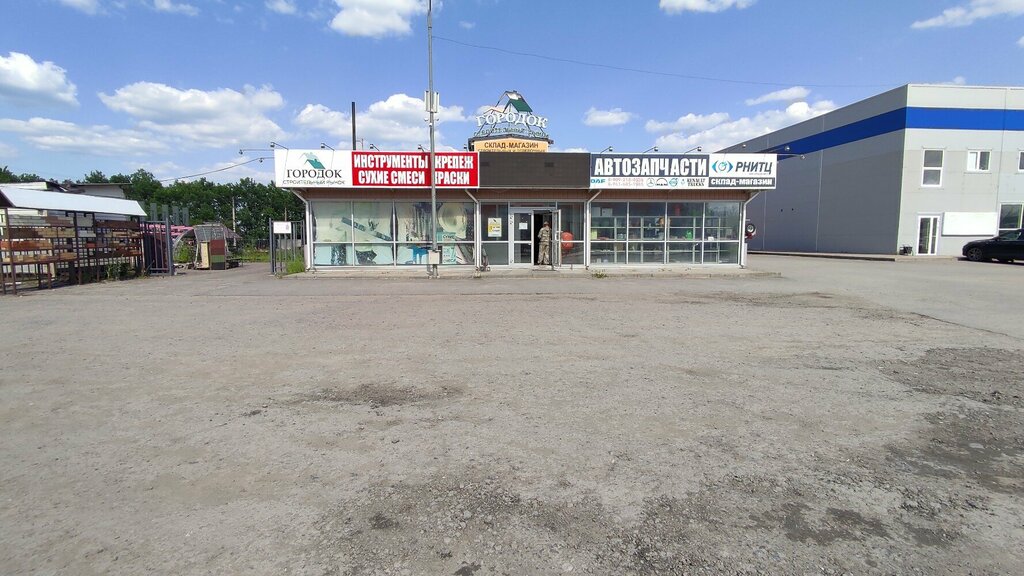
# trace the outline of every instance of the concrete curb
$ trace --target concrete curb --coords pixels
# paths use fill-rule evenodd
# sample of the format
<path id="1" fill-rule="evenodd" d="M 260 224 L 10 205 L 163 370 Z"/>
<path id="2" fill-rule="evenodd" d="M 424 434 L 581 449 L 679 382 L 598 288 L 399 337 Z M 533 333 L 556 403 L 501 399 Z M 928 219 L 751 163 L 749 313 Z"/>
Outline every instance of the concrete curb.
<path id="1" fill-rule="evenodd" d="M 484 279 L 543 279 L 547 280 L 589 278 L 597 279 L 620 278 L 678 278 L 683 279 L 744 278 L 758 278 L 781 277 L 780 273 L 776 272 L 744 269 L 727 269 L 723 270 L 696 268 L 689 268 L 678 270 L 667 269 L 607 268 L 548 270 L 494 270 L 486 272 L 478 272 L 472 269 L 464 270 L 446 270 L 441 268 L 439 280 Z M 313 280 L 318 279 L 362 279 L 405 280 L 428 279 L 424 270 L 418 268 L 395 270 L 348 270 L 316 271 L 287 275 L 282 278 Z"/>
<path id="2" fill-rule="evenodd" d="M 906 256 L 875 254 L 818 253 L 798 252 L 764 251 L 749 251 L 750 256 L 751 255 L 785 256 L 815 258 L 857 260 L 895 262 L 919 262 L 950 261 L 960 259 L 956 256 Z"/>

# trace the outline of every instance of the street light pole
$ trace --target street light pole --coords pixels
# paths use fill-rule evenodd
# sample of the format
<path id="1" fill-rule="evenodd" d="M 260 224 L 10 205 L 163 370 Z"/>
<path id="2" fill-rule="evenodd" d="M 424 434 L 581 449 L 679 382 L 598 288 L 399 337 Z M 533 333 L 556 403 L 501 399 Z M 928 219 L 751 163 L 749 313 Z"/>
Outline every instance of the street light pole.
<path id="1" fill-rule="evenodd" d="M 431 246 L 432 256 L 437 258 L 437 224 L 436 191 L 435 146 L 435 116 L 436 110 L 435 106 L 436 100 L 433 83 L 432 40 L 432 0 L 428 0 L 427 28 L 428 32 L 428 86 L 427 103 L 430 144 L 429 160 L 430 166 L 431 196 L 431 217 L 432 227 Z M 438 278 L 438 266 L 434 263 L 430 263 L 428 275 L 434 278 Z"/>

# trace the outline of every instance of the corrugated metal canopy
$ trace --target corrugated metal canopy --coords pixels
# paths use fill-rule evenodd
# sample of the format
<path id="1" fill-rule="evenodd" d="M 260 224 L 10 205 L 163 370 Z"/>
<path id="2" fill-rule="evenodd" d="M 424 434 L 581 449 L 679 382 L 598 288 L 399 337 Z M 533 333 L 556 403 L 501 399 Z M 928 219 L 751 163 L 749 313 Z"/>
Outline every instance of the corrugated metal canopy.
<path id="1" fill-rule="evenodd" d="M 14 186 L 0 186 L 0 207 L 96 213 L 124 215 L 131 216 L 145 216 L 146 212 L 142 208 L 137 201 L 58 192 L 53 192 L 21 188 Z"/>

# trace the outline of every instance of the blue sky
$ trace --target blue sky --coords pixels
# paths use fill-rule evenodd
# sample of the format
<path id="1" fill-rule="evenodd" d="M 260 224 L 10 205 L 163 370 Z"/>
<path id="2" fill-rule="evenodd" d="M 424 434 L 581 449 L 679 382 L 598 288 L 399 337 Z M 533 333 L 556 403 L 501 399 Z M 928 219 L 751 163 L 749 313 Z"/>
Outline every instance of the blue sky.
<path id="1" fill-rule="evenodd" d="M 441 95 L 438 149 L 461 149 L 476 127 L 475 114 L 510 89 L 521 91 L 538 115 L 547 117 L 554 150 L 597 151 L 612 145 L 616 151 L 716 149 L 814 116 L 908 82 L 1024 86 L 1024 0 L 442 0 L 433 4 L 435 88 Z M 426 0 L 4 0 L 4 33 L 0 35 L 0 166 L 53 178 L 78 180 L 95 168 L 109 175 L 144 168 L 163 180 L 217 170 L 261 156 L 272 140 L 292 148 L 351 147 L 350 105 L 355 100 L 358 136 L 382 149 L 409 150 L 429 142 L 422 101 L 427 82 Z M 208 175 L 219 182 L 248 177 L 271 181 L 272 162 L 250 163 Z"/>

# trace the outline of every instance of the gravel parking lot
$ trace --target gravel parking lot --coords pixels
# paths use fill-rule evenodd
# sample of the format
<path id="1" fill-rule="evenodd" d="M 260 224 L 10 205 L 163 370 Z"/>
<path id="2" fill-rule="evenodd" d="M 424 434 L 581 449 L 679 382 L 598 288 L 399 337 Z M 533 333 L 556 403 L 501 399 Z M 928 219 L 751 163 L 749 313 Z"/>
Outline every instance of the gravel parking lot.
<path id="1" fill-rule="evenodd" d="M 1019 574 L 1024 572 L 1024 319 L 1020 303 L 1024 266 L 947 261 L 896 263 L 753 256 L 752 268 L 781 272 L 781 277 L 476 279 L 274 279 L 261 267 L 68 288 L 0 298 L 0 459 L 0 574 L 457 574 Z"/>

